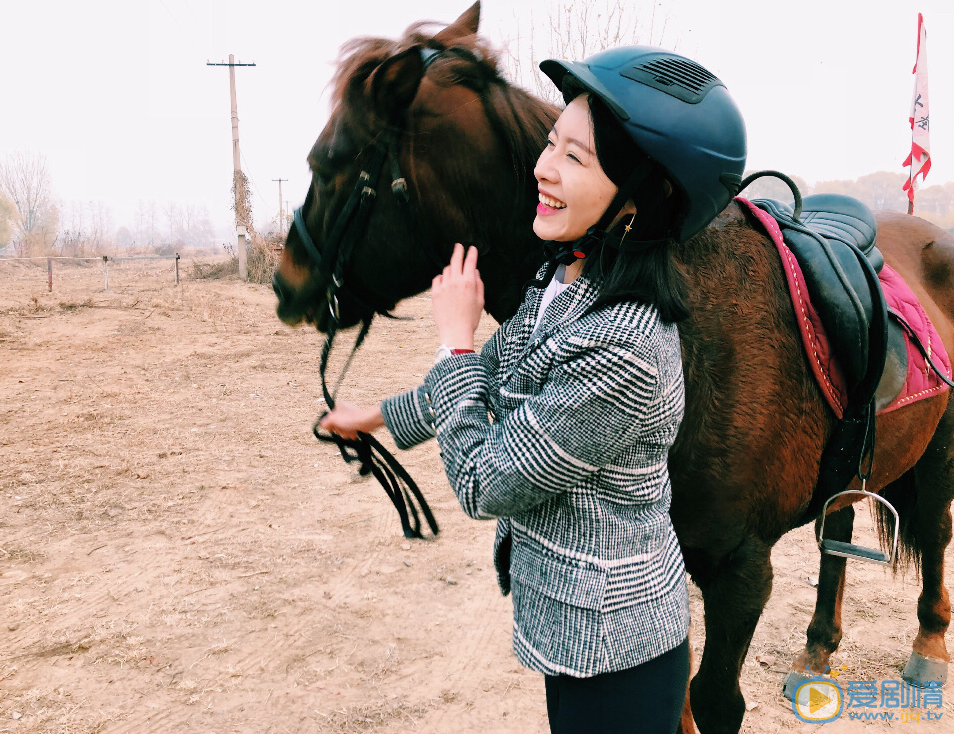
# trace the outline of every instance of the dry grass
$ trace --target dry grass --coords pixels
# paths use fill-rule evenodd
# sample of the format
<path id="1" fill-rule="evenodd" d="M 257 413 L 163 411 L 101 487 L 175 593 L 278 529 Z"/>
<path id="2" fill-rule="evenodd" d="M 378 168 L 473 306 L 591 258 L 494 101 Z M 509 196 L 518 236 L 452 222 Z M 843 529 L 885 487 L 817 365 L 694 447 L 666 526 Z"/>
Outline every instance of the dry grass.
<path id="1" fill-rule="evenodd" d="M 410 705 L 403 699 L 386 700 L 351 706 L 326 713 L 315 710 L 321 718 L 317 731 L 338 734 L 352 734 L 358 732 L 372 731 L 389 724 L 393 726 L 395 722 L 403 722 L 408 731 L 416 728 L 420 720 L 432 706 L 428 705 Z"/>
<path id="2" fill-rule="evenodd" d="M 247 273 L 249 282 L 259 284 L 270 284 L 275 270 L 278 264 L 281 243 L 263 238 L 257 234 L 253 234 L 251 241 L 247 248 Z M 227 244 L 223 246 L 228 257 L 225 261 L 212 263 L 194 261 L 193 266 L 192 278 L 198 280 L 221 279 L 238 277 L 238 257 L 234 248 Z"/>

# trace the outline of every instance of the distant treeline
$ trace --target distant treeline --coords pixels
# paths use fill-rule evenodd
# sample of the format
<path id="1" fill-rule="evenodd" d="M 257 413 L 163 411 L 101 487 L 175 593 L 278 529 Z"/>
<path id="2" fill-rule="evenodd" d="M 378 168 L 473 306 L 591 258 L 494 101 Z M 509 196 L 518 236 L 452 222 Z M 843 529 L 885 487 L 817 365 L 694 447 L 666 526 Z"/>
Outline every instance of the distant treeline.
<path id="1" fill-rule="evenodd" d="M 821 193 L 839 193 L 857 198 L 873 209 L 885 209 L 906 212 L 908 204 L 907 194 L 902 188 L 908 174 L 879 171 L 861 177 L 855 180 L 832 180 L 809 184 L 800 177 L 786 172 L 795 182 L 803 196 Z M 917 189 L 915 200 L 915 214 L 949 231 L 954 232 L 954 181 Z M 787 186 L 778 179 L 766 177 L 757 180 L 740 195 L 748 199 L 771 198 L 792 202 L 792 196 Z"/>

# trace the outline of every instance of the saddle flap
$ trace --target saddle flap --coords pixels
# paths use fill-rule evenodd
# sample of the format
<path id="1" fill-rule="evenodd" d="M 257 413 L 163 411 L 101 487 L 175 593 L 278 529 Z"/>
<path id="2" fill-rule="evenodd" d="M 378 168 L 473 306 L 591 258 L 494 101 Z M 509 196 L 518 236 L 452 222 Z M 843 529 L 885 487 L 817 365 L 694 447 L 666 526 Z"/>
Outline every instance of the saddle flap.
<path id="1" fill-rule="evenodd" d="M 873 397 L 885 366 L 887 334 L 887 318 L 884 297 L 876 274 L 877 267 L 872 254 L 883 264 L 883 260 L 873 244 L 877 229 L 873 215 L 863 203 L 844 195 L 826 195 L 805 197 L 800 220 L 795 220 L 791 206 L 775 200 L 760 199 L 751 202 L 770 214 L 779 224 L 784 240 L 800 266 L 812 301 L 823 322 L 832 350 L 844 373 L 852 405 L 848 410 L 858 410 Z"/>

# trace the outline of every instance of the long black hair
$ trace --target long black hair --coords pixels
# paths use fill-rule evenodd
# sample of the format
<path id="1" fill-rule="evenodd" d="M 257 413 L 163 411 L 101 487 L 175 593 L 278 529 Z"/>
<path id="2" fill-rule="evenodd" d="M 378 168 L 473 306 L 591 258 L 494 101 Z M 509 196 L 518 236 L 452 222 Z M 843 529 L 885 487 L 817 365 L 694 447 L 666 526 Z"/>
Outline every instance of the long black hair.
<path id="1" fill-rule="evenodd" d="M 680 202 L 680 195 L 674 190 L 661 167 L 651 162 L 651 171 L 636 188 L 631 198 L 636 208 L 635 216 L 627 215 L 608 233 L 602 244 L 588 257 L 584 267 L 584 275 L 602 277 L 599 299 L 594 307 L 629 300 L 653 304 L 657 309 L 663 322 L 671 323 L 688 318 L 685 281 L 672 256 L 672 229 Z M 627 133 L 604 103 L 593 94 L 587 94 L 587 100 L 592 122 L 596 154 L 602 169 L 617 187 L 621 187 L 635 167 L 647 157 Z"/>
<path id="2" fill-rule="evenodd" d="M 663 169 L 650 160 L 650 170 L 630 197 L 637 210 L 635 216 L 628 214 L 609 231 L 601 244 L 590 253 L 584 265 L 583 275 L 600 282 L 600 295 L 592 309 L 624 301 L 636 301 L 654 305 L 664 323 L 675 323 L 688 317 L 685 279 L 671 256 L 674 242 L 671 236 L 675 217 L 681 202 L 679 193 L 674 191 Z M 577 94 L 586 94 L 592 124 L 597 157 L 604 172 L 619 189 L 640 163 L 649 158 L 635 143 L 605 104 L 597 97 L 581 88 Z M 553 260 L 542 278 L 530 284 L 544 288 L 555 272 L 557 264 Z M 571 94 L 566 97 L 567 104 L 576 96 Z"/>

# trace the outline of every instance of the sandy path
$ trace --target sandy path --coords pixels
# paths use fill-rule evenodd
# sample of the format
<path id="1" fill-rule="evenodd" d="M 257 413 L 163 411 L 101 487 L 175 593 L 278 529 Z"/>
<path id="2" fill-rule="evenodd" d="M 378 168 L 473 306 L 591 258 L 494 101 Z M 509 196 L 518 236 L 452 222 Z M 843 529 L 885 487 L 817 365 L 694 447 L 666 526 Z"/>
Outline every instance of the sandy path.
<path id="1" fill-rule="evenodd" d="M 0 732 L 547 732 L 541 677 L 519 668 L 510 651 L 510 602 L 496 592 L 490 554 L 494 526 L 466 519 L 446 485 L 433 443 L 400 456 L 437 513 L 443 532 L 434 542 L 407 542 L 381 489 L 344 465 L 333 448 L 315 443 L 309 428 L 322 407 L 316 373 L 319 336 L 282 326 L 274 316 L 271 290 L 230 281 L 185 281 L 176 289 L 167 264 L 116 264 L 106 293 L 96 268 L 65 268 L 48 295 L 43 270 L 0 262 Z M 816 730 L 796 720 L 779 692 L 782 672 L 801 645 L 813 605 L 817 557 L 810 528 L 788 534 L 775 550 L 776 585 L 743 670 L 743 689 L 752 705 L 743 731 L 764 732 Z M 856 563 L 849 565 L 844 641 L 835 659 L 852 679 L 898 679 L 916 630 L 916 581 Z M 415 384 L 428 369 L 436 342 L 425 296 L 402 305 L 409 322 L 377 323 L 341 392 L 347 399 L 364 404 Z M 838 721 L 825 732 L 904 730 L 901 724 Z M 944 721 L 920 724 L 924 730 L 954 732 L 954 706 L 945 698 Z M 856 538 L 872 533 L 867 513 L 860 512 Z M 692 630 L 695 653 L 702 652 L 702 624 Z M 692 586 L 694 620 L 702 620 L 698 591 Z"/>

